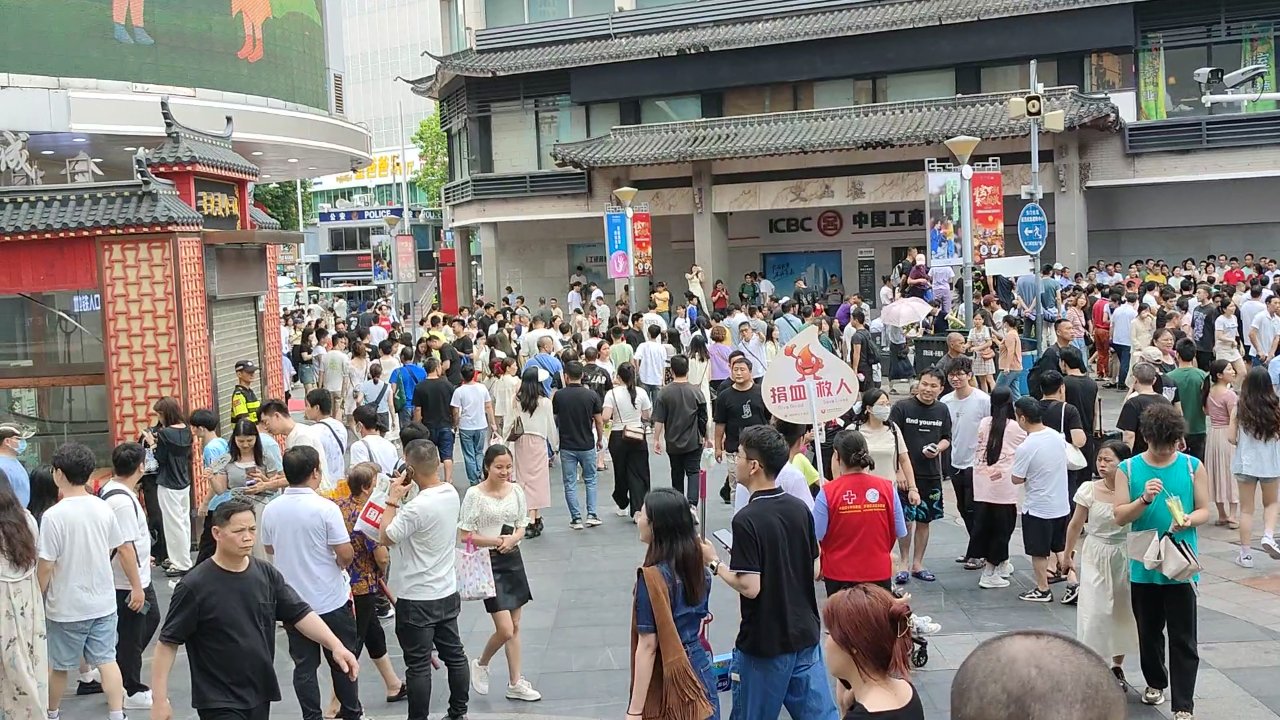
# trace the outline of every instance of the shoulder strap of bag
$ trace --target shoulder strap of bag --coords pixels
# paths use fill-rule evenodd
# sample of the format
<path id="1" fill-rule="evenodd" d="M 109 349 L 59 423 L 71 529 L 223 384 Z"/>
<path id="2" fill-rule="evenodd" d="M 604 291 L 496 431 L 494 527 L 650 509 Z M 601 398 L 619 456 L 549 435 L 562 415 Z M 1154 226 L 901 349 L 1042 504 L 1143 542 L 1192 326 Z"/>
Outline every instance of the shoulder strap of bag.
<path id="1" fill-rule="evenodd" d="M 346 449 L 346 443 L 340 438 L 338 434 L 329 423 L 321 422 L 321 423 L 331 434 L 337 442 L 340 448 L 345 451 Z"/>
<path id="2" fill-rule="evenodd" d="M 383 386 L 377 397 L 373 402 L 372 405 L 377 406 L 381 406 L 381 402 L 384 397 L 389 385 L 388 383 L 383 383 Z"/>

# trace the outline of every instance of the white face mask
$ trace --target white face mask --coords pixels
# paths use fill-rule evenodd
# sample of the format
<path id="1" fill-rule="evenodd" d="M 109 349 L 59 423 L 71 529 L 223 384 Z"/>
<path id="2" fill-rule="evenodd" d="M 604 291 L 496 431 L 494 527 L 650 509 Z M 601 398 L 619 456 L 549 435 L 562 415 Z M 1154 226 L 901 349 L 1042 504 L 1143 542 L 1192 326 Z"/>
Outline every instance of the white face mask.
<path id="1" fill-rule="evenodd" d="M 878 420 L 884 423 L 889 418 L 892 407 L 880 405 L 875 405 L 870 410 L 870 414 Z"/>

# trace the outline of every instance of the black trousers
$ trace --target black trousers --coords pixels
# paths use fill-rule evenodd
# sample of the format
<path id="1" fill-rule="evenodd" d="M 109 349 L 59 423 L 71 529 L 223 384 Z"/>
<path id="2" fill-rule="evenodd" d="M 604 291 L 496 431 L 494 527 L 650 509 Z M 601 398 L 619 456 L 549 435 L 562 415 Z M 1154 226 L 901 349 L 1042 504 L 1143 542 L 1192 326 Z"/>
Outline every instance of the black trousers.
<path id="1" fill-rule="evenodd" d="M 699 501 L 700 487 L 700 464 L 702 451 L 700 448 L 688 452 L 678 453 L 667 451 L 670 464 L 672 487 L 684 493 L 691 505 L 697 505 Z"/>
<path id="2" fill-rule="evenodd" d="M 622 430 L 615 430 L 609 436 L 609 451 L 614 461 L 614 486 L 612 498 L 619 509 L 629 509 L 632 516 L 640 509 L 651 486 L 647 443 L 643 440 L 626 438 Z"/>
<path id="3" fill-rule="evenodd" d="M 406 667 L 406 682 L 408 689 L 408 720 L 428 720 L 432 678 L 431 653 L 434 648 L 447 669 L 449 690 L 448 718 L 463 718 L 467 712 L 470 682 L 468 659 L 460 637 L 457 620 L 461 605 L 460 596 L 456 593 L 443 599 L 423 601 L 401 599 L 396 602 L 396 634 L 401 646 Z"/>
<path id="4" fill-rule="evenodd" d="M 267 702 L 257 707 L 249 709 L 216 708 L 197 709 L 198 720 L 269 720 L 271 703 Z"/>
<path id="5" fill-rule="evenodd" d="M 1185 440 L 1188 454 L 1204 463 L 1206 451 L 1207 434 L 1200 433 L 1198 434 L 1189 434 L 1185 436 Z"/>
<path id="6" fill-rule="evenodd" d="M 163 518 L 158 499 L 157 477 L 154 473 L 142 477 L 140 484 L 143 495 L 144 508 L 152 541 L 151 554 L 158 565 L 168 559 L 167 548 L 163 526 Z"/>
<path id="7" fill-rule="evenodd" d="M 334 662 L 331 653 L 292 627 L 286 627 L 291 659 L 294 663 L 293 684 L 304 720 L 322 720 L 323 716 L 317 673 L 322 655 L 329 665 L 334 692 L 340 703 L 339 717 L 343 720 L 360 720 L 363 713 L 358 695 L 358 684 L 350 679 Z M 355 653 L 357 640 L 353 605 L 349 602 L 335 610 L 319 616 L 347 649 Z"/>
<path id="8" fill-rule="evenodd" d="M 1207 351 L 1203 350 L 1197 350 L 1196 354 L 1197 366 L 1203 371 L 1208 372 L 1210 365 L 1215 358 L 1215 353 L 1211 350 Z"/>
<path id="9" fill-rule="evenodd" d="M 974 530 L 973 468 L 951 468 L 951 479 L 956 498 L 956 509 L 962 520 L 968 534 L 972 538 Z"/>
<path id="10" fill-rule="evenodd" d="M 198 542 L 196 559 L 194 564 L 197 565 L 212 556 L 216 549 L 216 544 L 212 535 L 212 511 L 205 513 L 202 530 Z"/>
<path id="11" fill-rule="evenodd" d="M 161 617 L 157 599 L 153 586 L 149 586 L 144 589 L 145 605 L 149 604 L 145 612 L 135 612 L 128 607 L 129 590 L 116 590 L 117 610 L 117 635 L 116 657 L 122 676 L 125 693 L 130 695 L 150 689 L 141 679 L 142 655 L 157 630 Z"/>
<path id="12" fill-rule="evenodd" d="M 1197 607 L 1195 591 L 1190 583 L 1165 584 L 1135 583 L 1131 585 L 1132 604 L 1138 632 L 1141 666 L 1145 682 L 1149 687 L 1170 690 L 1172 712 L 1194 712 L 1194 694 L 1199 662 L 1197 643 Z M 1169 667 L 1165 664 L 1165 629 L 1168 633 Z"/>
<path id="13" fill-rule="evenodd" d="M 983 558 L 989 563 L 997 565 L 1009 559 L 1009 545 L 1010 539 L 1016 528 L 1017 518 L 1017 506 L 982 502 L 974 502 L 974 528 L 966 554 L 972 558 Z"/>
<path id="14" fill-rule="evenodd" d="M 376 660 L 386 656 L 387 652 L 385 633 L 377 616 L 377 607 L 380 593 L 370 593 L 362 595 L 357 595 L 353 597 L 357 643 L 354 653 L 359 657 L 362 649 L 368 649 L 370 658 Z"/>

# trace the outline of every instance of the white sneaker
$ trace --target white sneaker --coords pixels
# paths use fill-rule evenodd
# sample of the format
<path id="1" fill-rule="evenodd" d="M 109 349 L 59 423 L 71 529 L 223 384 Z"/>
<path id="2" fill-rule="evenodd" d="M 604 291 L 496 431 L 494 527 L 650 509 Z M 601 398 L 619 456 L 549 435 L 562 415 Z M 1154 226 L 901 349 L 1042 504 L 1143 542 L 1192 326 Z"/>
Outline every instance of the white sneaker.
<path id="1" fill-rule="evenodd" d="M 628 517 L 630 512 L 626 509 L 616 509 L 615 512 L 615 516 L 620 517 Z"/>
<path id="2" fill-rule="evenodd" d="M 96 682 L 101 684 L 101 674 L 98 668 L 95 667 L 90 669 L 87 673 L 81 673 L 78 678 L 79 682 L 88 683 Z"/>
<path id="3" fill-rule="evenodd" d="M 919 636 L 923 636 L 935 634 L 941 630 L 941 625 L 924 619 L 919 617 L 913 616 L 912 621 L 913 629 L 913 633 Z"/>
<path id="4" fill-rule="evenodd" d="M 1014 570 L 1010 560 L 1007 559 L 996 568 L 996 572 L 1001 578 L 1008 579 L 1013 574 Z"/>
<path id="5" fill-rule="evenodd" d="M 1242 548 L 1235 559 L 1236 564 L 1243 568 L 1250 569 L 1254 568 L 1254 561 L 1252 555 Z"/>
<path id="6" fill-rule="evenodd" d="M 532 687 L 527 679 L 521 677 L 516 684 L 507 686 L 506 699 L 528 701 L 537 701 L 541 699 L 542 695 Z"/>
<path id="7" fill-rule="evenodd" d="M 991 589 L 1006 588 L 1010 586 L 1010 580 L 1002 576 L 998 572 L 990 575 L 983 574 L 978 583 L 978 587 L 984 589 Z"/>
<path id="8" fill-rule="evenodd" d="M 1280 548 L 1272 536 L 1264 535 L 1260 543 L 1261 549 L 1274 559 L 1280 559 Z"/>
<path id="9" fill-rule="evenodd" d="M 124 705 L 125 709 L 148 709 L 152 707 L 153 699 L 151 690 L 147 690 L 127 695 L 124 701 Z"/>
<path id="10" fill-rule="evenodd" d="M 489 678 L 489 670 L 487 666 L 480 665 L 478 658 L 471 660 L 470 667 L 471 684 L 476 693 L 480 695 L 487 695 L 489 692 L 490 679 Z"/>

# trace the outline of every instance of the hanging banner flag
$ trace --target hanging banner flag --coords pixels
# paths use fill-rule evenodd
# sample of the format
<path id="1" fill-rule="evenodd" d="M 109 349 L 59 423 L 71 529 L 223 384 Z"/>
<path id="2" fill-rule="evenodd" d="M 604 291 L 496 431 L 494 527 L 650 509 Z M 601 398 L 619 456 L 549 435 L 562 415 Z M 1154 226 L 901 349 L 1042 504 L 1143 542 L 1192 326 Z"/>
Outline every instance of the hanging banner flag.
<path id="1" fill-rule="evenodd" d="M 928 266 L 958 266 L 964 264 L 962 245 L 964 239 L 957 234 L 962 216 L 961 176 L 959 171 L 926 172 L 927 201 L 926 208 L 928 221 L 927 236 L 929 257 Z"/>
<path id="2" fill-rule="evenodd" d="M 1146 48 L 1140 48 L 1138 55 L 1138 82 L 1139 120 L 1161 120 L 1166 118 L 1167 109 L 1166 102 L 1166 85 L 1165 62 L 1162 36 L 1158 33 L 1152 33 L 1142 39 Z"/>
<path id="3" fill-rule="evenodd" d="M 653 272 L 652 245 L 652 229 L 651 216 L 647 205 L 641 205 L 639 209 L 634 211 L 632 215 L 632 227 L 634 270 L 634 276 L 645 277 L 652 276 Z"/>
<path id="4" fill-rule="evenodd" d="M 606 251 L 609 279 L 623 279 L 630 276 L 632 268 L 632 264 L 626 213 L 620 208 L 611 208 L 606 209 L 604 217 L 604 222 L 606 237 Z"/>
<path id="5" fill-rule="evenodd" d="M 1275 51 L 1274 35 L 1270 25 L 1250 25 L 1246 34 L 1246 38 L 1242 45 L 1241 67 L 1256 65 L 1265 66 L 1269 70 L 1262 76 L 1260 86 L 1255 82 L 1248 92 L 1271 93 L 1276 91 L 1277 69 L 1274 55 Z M 1249 113 L 1270 112 L 1277 109 L 1277 102 L 1273 100 L 1265 100 L 1245 103 L 1245 111 Z"/>
<path id="6" fill-rule="evenodd" d="M 1004 235 L 1003 188 L 1001 172 L 984 171 L 974 173 L 971 182 L 971 189 L 973 204 L 973 223 L 972 242 L 974 250 L 974 263 L 981 266 L 986 259 L 1004 257 Z"/>

